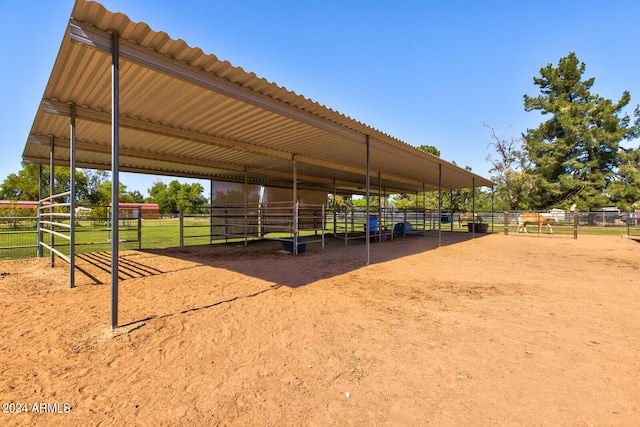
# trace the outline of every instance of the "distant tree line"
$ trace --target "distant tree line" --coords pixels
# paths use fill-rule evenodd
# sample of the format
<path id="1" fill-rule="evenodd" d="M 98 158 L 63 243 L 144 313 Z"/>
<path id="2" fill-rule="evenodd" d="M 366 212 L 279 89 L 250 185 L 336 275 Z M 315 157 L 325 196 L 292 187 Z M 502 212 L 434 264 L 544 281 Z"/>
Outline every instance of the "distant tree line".
<path id="1" fill-rule="evenodd" d="M 149 191 L 150 197 L 145 198 L 138 190 L 129 191 L 126 185 L 120 182 L 119 195 L 119 201 L 125 203 L 157 203 L 161 214 L 178 214 L 181 205 L 186 213 L 205 213 L 203 206 L 207 205 L 208 199 L 202 195 L 204 188 L 198 183 L 191 184 L 181 183 L 177 180 L 173 180 L 167 185 L 160 181 L 155 182 Z M 9 200 L 22 200 L 35 201 L 39 199 L 39 186 L 42 185 L 42 193 L 44 198 L 50 194 L 50 181 L 49 166 L 42 166 L 42 181 L 40 185 L 40 166 L 32 164 L 23 164 L 21 170 L 17 173 L 9 175 L 0 186 L 0 199 Z M 76 202 L 79 206 L 108 207 L 112 200 L 112 185 L 109 172 L 86 169 L 78 169 L 76 173 Z M 70 171 L 68 167 L 54 167 L 54 194 L 60 194 L 70 190 Z"/>

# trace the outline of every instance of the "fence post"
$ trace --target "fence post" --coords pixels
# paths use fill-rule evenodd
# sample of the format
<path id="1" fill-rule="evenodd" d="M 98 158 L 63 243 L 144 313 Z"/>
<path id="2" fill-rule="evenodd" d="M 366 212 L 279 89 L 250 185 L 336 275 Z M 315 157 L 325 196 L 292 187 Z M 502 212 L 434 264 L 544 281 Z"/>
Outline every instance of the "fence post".
<path id="1" fill-rule="evenodd" d="M 578 237 L 578 213 L 576 212 L 574 212 L 573 217 L 574 235 L 574 239 L 577 239 Z"/>
<path id="2" fill-rule="evenodd" d="M 42 227 L 41 220 L 41 211 L 42 203 L 41 198 L 42 200 L 41 194 L 37 207 L 37 213 L 36 211 L 37 218 L 36 222 L 37 232 L 37 257 L 40 258 L 43 256 L 42 247 L 41 243 L 43 242 L 43 234 L 41 228 Z"/>
<path id="3" fill-rule="evenodd" d="M 504 234 L 507 235 L 509 234 L 508 226 L 509 222 L 509 214 L 508 212 L 504 212 Z"/>
<path id="4" fill-rule="evenodd" d="M 142 244 L 141 246 L 142 232 L 142 209 L 140 206 L 138 209 L 138 248 L 140 251 Z"/>
<path id="5" fill-rule="evenodd" d="M 180 241 L 180 247 L 184 247 L 184 211 L 182 206 L 180 206 L 179 209 L 179 221 Z"/>

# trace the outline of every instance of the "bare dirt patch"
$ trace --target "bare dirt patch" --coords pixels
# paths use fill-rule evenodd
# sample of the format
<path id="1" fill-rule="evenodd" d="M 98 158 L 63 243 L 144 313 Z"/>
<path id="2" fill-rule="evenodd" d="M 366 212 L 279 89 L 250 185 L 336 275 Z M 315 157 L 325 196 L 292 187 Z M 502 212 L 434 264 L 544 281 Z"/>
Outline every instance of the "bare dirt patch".
<path id="1" fill-rule="evenodd" d="M 277 242 L 237 246 L 196 247 L 121 254 L 120 329 L 109 331 L 109 277 L 97 259 L 81 259 L 76 288 L 68 289 L 68 268 L 62 261 L 52 270 L 45 259 L 0 262 L 0 318 L 0 377 L 1 425 L 341 425 L 635 425 L 640 418 L 640 242 L 618 237 L 581 236 L 577 241 L 566 237 L 489 235 L 469 241 L 467 234 L 443 235 L 444 246 L 437 248 L 437 237 L 415 237 L 372 245 L 371 266 L 364 267 L 363 243 L 329 242 L 326 251 L 311 243 L 301 256 L 277 256 Z M 27 412 L 16 410 L 24 402 Z"/>

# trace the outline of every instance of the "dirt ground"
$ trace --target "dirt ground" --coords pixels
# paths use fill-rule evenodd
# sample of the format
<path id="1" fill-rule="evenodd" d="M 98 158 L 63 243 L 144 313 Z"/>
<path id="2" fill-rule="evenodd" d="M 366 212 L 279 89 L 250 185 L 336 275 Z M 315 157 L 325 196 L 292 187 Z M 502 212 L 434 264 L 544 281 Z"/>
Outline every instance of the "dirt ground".
<path id="1" fill-rule="evenodd" d="M 631 426 L 640 424 L 640 242 L 629 238 L 596 236 L 557 236 L 489 235 L 471 240 L 468 233 L 445 233 L 439 249 L 437 237 L 413 237 L 371 245 L 371 265 L 364 266 L 364 242 L 328 241 L 326 250 L 311 242 L 300 256 L 277 256 L 278 242 L 120 253 L 119 329 L 110 331 L 110 277 L 101 267 L 109 263 L 109 254 L 84 255 L 77 263 L 86 273 L 76 273 L 77 288 L 68 288 L 68 266 L 60 260 L 52 270 L 46 258 L 0 262 L 1 317 L 0 358 L 0 425 L 231 425 L 246 426 L 581 425 Z"/>

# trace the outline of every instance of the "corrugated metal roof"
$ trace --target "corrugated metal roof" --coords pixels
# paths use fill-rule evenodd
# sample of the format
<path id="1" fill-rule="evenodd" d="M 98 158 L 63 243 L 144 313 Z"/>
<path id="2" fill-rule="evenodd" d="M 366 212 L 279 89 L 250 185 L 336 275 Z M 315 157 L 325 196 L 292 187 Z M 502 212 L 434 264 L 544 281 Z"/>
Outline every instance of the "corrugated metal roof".
<path id="1" fill-rule="evenodd" d="M 378 187 L 378 175 L 386 192 L 414 192 L 438 188 L 439 165 L 442 165 L 442 184 L 444 189 L 491 186 L 491 181 L 421 151 L 393 137 L 217 58 L 187 45 L 184 41 L 171 39 L 166 33 L 151 30 L 147 24 L 131 22 L 124 14 L 110 12 L 97 2 L 77 0 L 39 110 L 36 116 L 23 155 L 24 161 L 45 164 L 49 162 L 50 141 L 54 139 L 56 164 L 69 164 L 69 120 L 71 105 L 75 105 L 77 129 L 76 163 L 80 167 L 108 169 L 111 163 L 111 66 L 112 32 L 119 34 L 120 66 L 120 169 L 124 171 L 243 182 L 246 176 L 250 183 L 278 186 L 292 186 L 294 155 L 300 188 L 336 189 L 342 193 L 364 193 L 366 178 L 366 137 L 370 140 L 371 186 Z"/>

